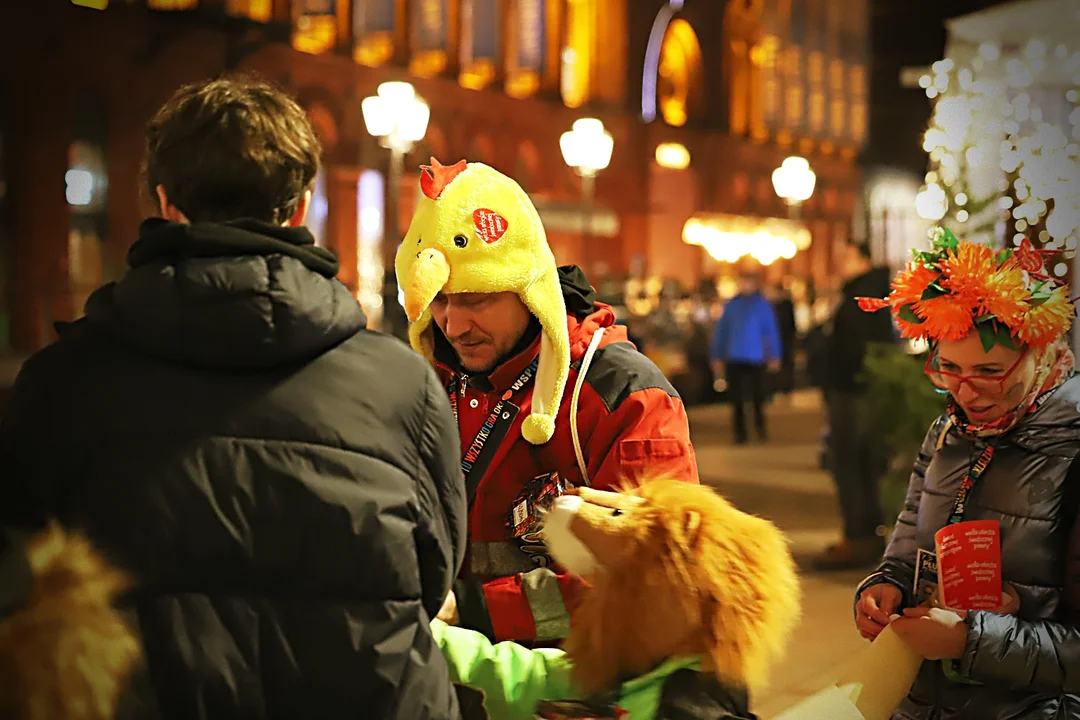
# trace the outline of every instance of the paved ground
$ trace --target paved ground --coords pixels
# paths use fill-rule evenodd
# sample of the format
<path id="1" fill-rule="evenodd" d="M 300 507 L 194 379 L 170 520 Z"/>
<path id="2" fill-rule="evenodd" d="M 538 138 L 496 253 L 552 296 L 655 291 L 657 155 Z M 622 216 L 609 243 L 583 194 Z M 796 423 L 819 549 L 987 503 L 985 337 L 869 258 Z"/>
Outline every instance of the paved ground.
<path id="1" fill-rule="evenodd" d="M 790 535 L 796 558 L 802 561 L 836 539 L 839 523 L 833 488 L 829 477 L 818 469 L 816 453 L 821 424 L 821 410 L 813 395 L 797 396 L 791 405 L 782 400 L 770 407 L 770 441 L 764 445 L 732 446 L 728 406 L 710 406 L 690 409 L 691 425 L 702 481 L 711 484 L 742 509 L 769 518 Z M 853 625 L 851 610 L 852 590 L 865 572 L 819 574 L 803 570 L 804 614 L 786 660 L 775 669 L 770 687 L 755 696 L 752 709 L 766 720 L 800 699 L 832 682 L 847 658 L 865 645 Z"/>

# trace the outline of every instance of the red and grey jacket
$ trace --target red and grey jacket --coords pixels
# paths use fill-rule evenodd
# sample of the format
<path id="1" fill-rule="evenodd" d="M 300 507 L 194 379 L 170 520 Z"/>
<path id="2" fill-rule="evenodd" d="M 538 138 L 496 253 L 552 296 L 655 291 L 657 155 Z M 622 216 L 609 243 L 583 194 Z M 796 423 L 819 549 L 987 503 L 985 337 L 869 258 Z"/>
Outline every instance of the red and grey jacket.
<path id="1" fill-rule="evenodd" d="M 571 614 L 582 580 L 551 568 L 542 546 L 514 540 L 508 526 L 523 497 L 553 471 L 575 487 L 584 483 L 571 436 L 570 405 L 582 360 L 597 328 L 606 328 L 590 363 L 578 398 L 577 423 L 583 457 L 591 485 L 599 490 L 658 476 L 675 477 L 698 483 L 698 473 L 684 406 L 676 391 L 657 367 L 628 341 L 624 326 L 616 326 L 614 312 L 608 305 L 592 302 L 592 294 L 569 284 L 582 276 L 561 271 L 567 303 L 572 365 L 566 389 L 556 420 L 555 436 L 543 446 L 532 446 L 521 437 L 520 424 L 531 408 L 531 382 L 511 397 L 510 413 L 502 412 L 466 478 L 470 494 L 469 544 L 462 574 L 454 588 L 461 625 L 484 633 L 493 640 L 541 641 L 560 639 L 569 634 Z M 540 344 L 538 328 L 530 328 L 517 353 L 484 378 L 459 373 L 451 348 L 434 325 L 437 370 L 448 390 L 455 387 L 463 455 L 467 455 L 494 407 L 537 356 Z"/>

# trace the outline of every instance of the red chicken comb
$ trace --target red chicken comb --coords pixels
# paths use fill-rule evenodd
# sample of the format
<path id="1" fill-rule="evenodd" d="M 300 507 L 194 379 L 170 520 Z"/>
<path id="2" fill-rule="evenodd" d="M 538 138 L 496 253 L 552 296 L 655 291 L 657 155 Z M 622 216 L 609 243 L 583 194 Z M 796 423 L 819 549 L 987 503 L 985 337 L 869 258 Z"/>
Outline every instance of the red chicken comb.
<path id="1" fill-rule="evenodd" d="M 445 187 L 467 168 L 467 163 L 464 159 L 450 166 L 445 166 L 433 157 L 430 159 L 431 165 L 422 165 L 420 182 L 421 188 L 425 196 L 433 200 L 438 199 Z"/>

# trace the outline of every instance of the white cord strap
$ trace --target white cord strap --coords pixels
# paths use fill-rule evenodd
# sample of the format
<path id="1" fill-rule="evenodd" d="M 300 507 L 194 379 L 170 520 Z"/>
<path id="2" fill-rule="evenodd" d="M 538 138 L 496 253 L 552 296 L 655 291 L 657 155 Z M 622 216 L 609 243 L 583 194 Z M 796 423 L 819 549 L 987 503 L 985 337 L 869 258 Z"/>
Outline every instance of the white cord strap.
<path id="1" fill-rule="evenodd" d="M 570 411 L 571 431 L 574 448 L 579 469 L 584 485 L 591 487 L 591 483 L 579 438 L 577 418 L 579 397 L 587 372 L 604 333 L 604 327 L 599 327 L 593 336 L 582 361 L 571 398 Z"/>

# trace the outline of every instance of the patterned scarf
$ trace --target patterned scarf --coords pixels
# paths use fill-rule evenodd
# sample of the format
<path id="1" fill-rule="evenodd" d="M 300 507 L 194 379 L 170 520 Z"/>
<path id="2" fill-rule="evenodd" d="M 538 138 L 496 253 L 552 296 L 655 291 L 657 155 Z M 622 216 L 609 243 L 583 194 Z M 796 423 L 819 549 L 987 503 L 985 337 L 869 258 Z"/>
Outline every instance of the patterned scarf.
<path id="1" fill-rule="evenodd" d="M 1035 380 L 1029 393 L 1013 410 L 997 420 L 983 425 L 977 425 L 969 421 L 950 393 L 947 403 L 947 412 L 953 425 L 966 437 L 973 438 L 1000 436 L 1013 428 L 1030 412 L 1035 409 L 1037 400 L 1043 396 L 1055 390 L 1074 374 L 1075 359 L 1072 351 L 1064 340 L 1059 340 L 1042 351 L 1042 356 L 1037 366 Z"/>

